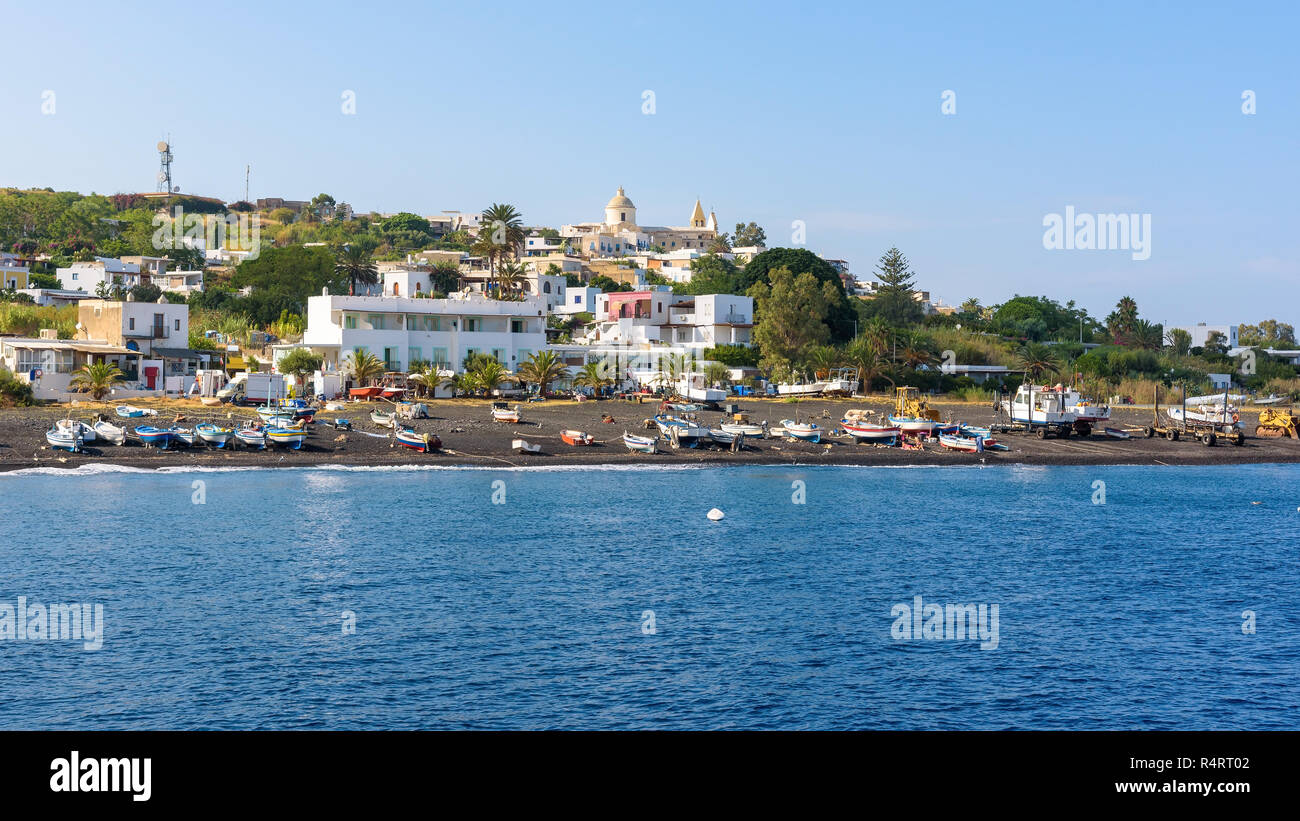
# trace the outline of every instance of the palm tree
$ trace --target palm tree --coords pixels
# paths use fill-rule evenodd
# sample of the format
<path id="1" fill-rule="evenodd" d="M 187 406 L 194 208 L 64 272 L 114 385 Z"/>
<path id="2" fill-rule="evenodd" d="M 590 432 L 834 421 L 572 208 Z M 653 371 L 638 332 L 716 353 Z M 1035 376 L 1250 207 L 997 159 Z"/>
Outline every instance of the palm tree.
<path id="1" fill-rule="evenodd" d="M 935 358 L 930 348 L 930 342 L 923 335 L 915 333 L 907 333 L 900 339 L 901 347 L 898 353 L 899 360 L 907 366 L 914 369 L 930 362 Z"/>
<path id="2" fill-rule="evenodd" d="M 458 374 L 454 373 L 448 376 L 444 377 L 441 383 L 443 387 L 447 387 L 452 392 L 453 398 L 458 395 L 471 393 L 476 389 L 477 385 L 474 374 L 466 372 Z"/>
<path id="3" fill-rule="evenodd" d="M 703 370 L 704 375 L 711 386 L 722 386 L 725 388 L 730 382 L 731 369 L 726 364 L 719 362 L 710 362 Z"/>
<path id="4" fill-rule="evenodd" d="M 345 361 L 344 367 L 360 387 L 365 387 L 384 373 L 385 363 L 365 348 L 361 347 L 352 352 Z"/>
<path id="5" fill-rule="evenodd" d="M 583 366 L 573 380 L 574 384 L 583 387 L 588 387 L 598 392 L 601 388 L 614 382 L 608 365 L 601 361 L 589 362 Z"/>
<path id="6" fill-rule="evenodd" d="M 75 373 L 70 383 L 71 387 L 90 392 L 94 400 L 98 401 L 108 394 L 115 383 L 123 381 L 125 375 L 116 364 L 103 362 L 86 364 Z"/>
<path id="7" fill-rule="evenodd" d="M 496 277 L 498 289 L 498 297 L 503 299 L 517 291 L 525 280 L 527 276 L 524 266 L 514 262 L 506 262 L 499 266 Z"/>
<path id="8" fill-rule="evenodd" d="M 426 395 L 432 398 L 435 394 L 436 388 L 444 383 L 445 378 L 437 362 L 425 363 L 423 369 L 410 378 L 411 380 L 421 387 Z"/>
<path id="9" fill-rule="evenodd" d="M 809 349 L 805 360 L 808 366 L 813 369 L 815 378 L 820 378 L 820 374 L 827 373 L 840 365 L 843 358 L 841 352 L 833 346 L 827 345 L 821 345 Z"/>
<path id="10" fill-rule="evenodd" d="M 340 276 L 347 277 L 350 283 L 350 293 L 355 293 L 358 284 L 372 285 L 378 282 L 378 271 L 370 256 L 369 250 L 360 244 L 347 244 L 338 249 L 335 267 L 335 273 Z"/>
<path id="11" fill-rule="evenodd" d="M 868 345 L 880 355 L 888 350 L 893 332 L 889 325 L 880 317 L 874 317 L 862 327 L 859 337 Z"/>
<path id="12" fill-rule="evenodd" d="M 555 381 L 565 372 L 566 368 L 559 356 L 552 351 L 544 350 L 534 353 L 518 367 L 517 374 L 522 379 L 538 385 L 541 396 L 545 397 L 550 384 Z"/>
<path id="13" fill-rule="evenodd" d="M 499 362 L 494 359 L 482 363 L 472 374 L 476 386 L 490 395 L 500 384 L 508 379 L 510 375 L 506 368 Z"/>
<path id="14" fill-rule="evenodd" d="M 1059 373 L 1062 367 L 1062 363 L 1058 354 L 1045 345 L 1030 342 L 1024 345 L 1017 353 L 1017 361 L 1019 365 L 1034 381 L 1038 380 L 1043 373 Z"/>
<path id="15" fill-rule="evenodd" d="M 1163 347 L 1164 337 L 1163 326 L 1157 323 L 1153 323 L 1146 320 L 1138 319 L 1133 327 L 1132 341 L 1136 347 L 1145 350 L 1158 351 Z"/>
<path id="16" fill-rule="evenodd" d="M 673 386 L 682 379 L 688 371 L 687 357 L 683 354 L 673 354 L 666 357 L 661 357 L 658 380 Z"/>
<path id="17" fill-rule="evenodd" d="M 726 232 L 719 232 L 710 242 L 708 248 L 708 252 L 712 254 L 729 253 L 732 249 L 729 237 Z"/>
<path id="18" fill-rule="evenodd" d="M 858 377 L 862 384 L 861 389 L 863 393 L 869 392 L 871 384 L 875 379 L 884 378 L 893 386 L 890 364 L 883 351 L 877 348 L 875 342 L 863 336 L 859 336 L 848 345 L 845 351 L 846 362 L 850 366 L 858 369 Z"/>
<path id="19" fill-rule="evenodd" d="M 971 297 L 961 303 L 960 309 L 962 313 L 978 316 L 980 315 L 982 307 L 978 299 L 979 298 Z"/>
<path id="20" fill-rule="evenodd" d="M 496 257 L 503 258 L 508 253 L 513 255 L 526 239 L 523 229 L 522 216 L 512 205 L 494 203 L 482 212 L 480 230 L 480 237 L 486 239 L 487 243 L 497 248 Z"/>

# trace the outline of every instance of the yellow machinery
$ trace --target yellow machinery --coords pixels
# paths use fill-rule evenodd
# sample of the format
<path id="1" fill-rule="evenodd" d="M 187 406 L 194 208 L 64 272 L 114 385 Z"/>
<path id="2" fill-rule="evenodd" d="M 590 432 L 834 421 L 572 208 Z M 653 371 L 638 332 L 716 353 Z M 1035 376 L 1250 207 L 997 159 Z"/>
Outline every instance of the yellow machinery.
<path id="1" fill-rule="evenodd" d="M 1265 438 L 1298 438 L 1296 418 L 1286 409 L 1266 407 L 1261 409 L 1255 431 L 1255 436 Z"/>
<path id="2" fill-rule="evenodd" d="M 929 407 L 926 399 L 921 396 L 918 388 L 907 386 L 896 387 L 895 417 L 911 419 L 923 419 L 937 422 L 941 421 L 939 412 Z"/>

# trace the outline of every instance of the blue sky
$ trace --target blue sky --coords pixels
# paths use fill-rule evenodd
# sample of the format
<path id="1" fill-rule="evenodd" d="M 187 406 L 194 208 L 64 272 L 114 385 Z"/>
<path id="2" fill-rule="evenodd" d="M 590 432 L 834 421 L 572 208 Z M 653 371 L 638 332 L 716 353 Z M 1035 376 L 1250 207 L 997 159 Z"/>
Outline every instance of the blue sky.
<path id="1" fill-rule="evenodd" d="M 175 179 L 187 193 L 241 198 L 245 164 L 252 164 L 252 196 L 307 198 L 324 190 L 360 210 L 433 212 L 511 202 L 535 225 L 594 220 L 617 186 L 624 185 L 644 224 L 683 224 L 697 195 L 728 230 L 739 220 L 760 222 L 773 245 L 789 245 L 793 220 L 805 222 L 808 247 L 868 272 L 891 244 L 907 253 L 923 287 L 950 303 L 975 295 L 988 305 L 1020 292 L 1075 300 L 1101 316 L 1125 293 L 1155 322 L 1253 322 L 1270 317 L 1300 325 L 1300 206 L 1300 63 L 1292 42 L 1300 14 L 1291 3 L 1257 3 L 1252 10 L 1176 3 L 1006 4 L 702 4 L 386 3 L 368 6 L 322 2 L 291 8 L 265 4 L 20 4 L 8 8 L 0 185 L 113 192 L 154 189 L 155 142 L 169 133 L 176 150 Z M 1045 214 L 1080 212 L 1151 214 L 1151 258 L 1138 262 L 1125 250 L 1044 250 Z M 356 92 L 356 115 L 340 113 L 343 90 Z M 41 114 L 42 91 L 55 91 L 56 113 Z M 956 114 L 940 112 L 945 89 L 956 92 Z M 1242 91 L 1255 92 L 1256 114 L 1242 114 Z M 655 92 L 655 114 L 642 114 L 644 90 Z"/>

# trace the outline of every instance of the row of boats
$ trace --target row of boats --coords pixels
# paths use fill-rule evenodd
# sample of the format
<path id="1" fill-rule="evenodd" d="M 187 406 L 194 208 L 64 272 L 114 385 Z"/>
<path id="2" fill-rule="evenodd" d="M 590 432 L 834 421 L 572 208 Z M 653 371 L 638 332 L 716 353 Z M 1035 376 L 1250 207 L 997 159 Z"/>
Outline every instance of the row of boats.
<path id="1" fill-rule="evenodd" d="M 304 425 L 273 427 L 250 421 L 240 428 L 225 427 L 212 423 L 200 423 L 192 427 L 143 425 L 132 427 L 116 425 L 104 419 L 89 423 L 69 418 L 57 421 L 46 434 L 47 443 L 53 448 L 79 453 L 87 444 L 101 442 L 109 445 L 123 446 L 132 436 L 145 446 L 165 449 L 174 445 L 224 448 L 234 443 L 253 448 L 264 449 L 271 444 L 295 450 L 300 449 L 308 434 Z"/>

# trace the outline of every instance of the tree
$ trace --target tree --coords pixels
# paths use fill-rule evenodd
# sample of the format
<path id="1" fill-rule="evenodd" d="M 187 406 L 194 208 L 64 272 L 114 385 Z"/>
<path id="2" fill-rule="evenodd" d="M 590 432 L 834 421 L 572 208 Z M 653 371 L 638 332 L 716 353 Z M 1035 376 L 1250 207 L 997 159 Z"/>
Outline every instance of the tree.
<path id="1" fill-rule="evenodd" d="M 766 239 L 765 230 L 752 221 L 748 223 L 737 223 L 732 237 L 732 247 L 740 247 L 765 246 Z"/>
<path id="2" fill-rule="evenodd" d="M 1161 324 L 1139 319 L 1134 325 L 1132 333 L 1132 346 L 1145 350 L 1158 351 L 1163 347 L 1164 335 L 1163 328 Z"/>
<path id="3" fill-rule="evenodd" d="M 604 387 L 614 382 L 610 367 L 604 361 L 586 362 L 574 378 L 573 383 L 578 386 L 590 388 L 598 392 Z"/>
<path id="4" fill-rule="evenodd" d="M 450 293 L 459 289 L 460 277 L 460 269 L 457 264 L 447 261 L 440 261 L 434 264 L 430 274 L 430 285 L 433 292 Z"/>
<path id="5" fill-rule="evenodd" d="M 527 277 L 526 271 L 523 265 L 516 262 L 507 262 L 501 264 L 497 272 L 496 279 L 498 290 L 498 297 L 504 299 L 514 295 L 521 288 Z"/>
<path id="6" fill-rule="evenodd" d="M 770 272 L 767 282 L 758 282 L 749 289 L 748 295 L 755 299 L 757 319 L 753 337 L 763 353 L 761 363 L 768 369 L 784 364 L 787 368 L 801 361 L 810 347 L 827 343 L 831 335 L 825 321 L 840 294 L 831 282 L 820 281 L 811 273 L 795 274 L 788 269 L 783 268 Z"/>
<path id="7" fill-rule="evenodd" d="M 1056 353 L 1052 351 L 1050 347 L 1037 343 L 1026 343 L 1016 354 L 1018 366 L 1025 371 L 1033 381 L 1037 381 L 1043 373 L 1058 373 L 1062 367 L 1062 363 Z"/>
<path id="8" fill-rule="evenodd" d="M 500 203 L 492 203 L 481 215 L 479 239 L 489 247 L 495 249 L 495 253 L 488 253 L 490 264 L 492 259 L 502 259 L 507 255 L 517 255 L 518 248 L 525 242 L 525 236 L 522 225 L 522 215 L 511 205 Z"/>
<path id="9" fill-rule="evenodd" d="M 1228 349 L 1227 338 L 1221 331 L 1211 331 L 1207 336 L 1206 342 L 1203 348 L 1207 353 L 1225 355 Z"/>
<path id="10" fill-rule="evenodd" d="M 845 354 L 846 365 L 857 369 L 862 392 L 868 392 L 873 381 L 880 378 L 887 379 L 892 387 L 894 383 L 890 375 L 890 363 L 874 339 L 859 335 L 846 347 Z"/>
<path id="11" fill-rule="evenodd" d="M 674 287 L 675 292 L 697 295 L 710 294 L 737 294 L 743 292 L 738 268 L 729 260 L 711 253 L 693 260 L 691 264 L 692 275 L 690 281 Z"/>
<path id="12" fill-rule="evenodd" d="M 323 356 L 314 352 L 307 348 L 296 348 L 281 358 L 277 365 L 280 372 L 291 375 L 298 381 L 304 380 L 320 369 L 323 363 Z"/>
<path id="13" fill-rule="evenodd" d="M 137 302 L 156 302 L 162 295 L 162 291 L 160 287 L 151 283 L 141 283 L 130 288 L 128 292 L 131 297 Z"/>
<path id="14" fill-rule="evenodd" d="M 496 360 L 489 357 L 489 360 L 481 363 L 472 373 L 475 385 L 489 395 L 498 388 L 500 384 L 508 379 L 510 375 L 506 368 Z"/>
<path id="15" fill-rule="evenodd" d="M 719 362 L 711 362 L 703 368 L 703 373 L 709 384 L 714 387 L 721 387 L 725 389 L 730 383 L 730 377 L 731 369 L 724 364 Z"/>
<path id="16" fill-rule="evenodd" d="M 907 332 L 900 335 L 898 339 L 898 358 L 900 362 L 910 368 L 916 369 L 934 360 L 931 342 L 922 334 L 914 332 Z"/>
<path id="17" fill-rule="evenodd" d="M 365 348 L 361 347 L 352 352 L 345 361 L 344 367 L 361 388 L 371 384 L 384 373 L 385 365 L 380 359 Z"/>
<path id="18" fill-rule="evenodd" d="M 821 374 L 828 374 L 833 369 L 839 367 L 843 359 L 842 353 L 833 346 L 825 345 L 818 345 L 809 349 L 805 358 L 805 363 L 813 370 L 814 376 L 820 377 Z"/>
<path id="19" fill-rule="evenodd" d="M 534 353 L 518 367 L 517 372 L 519 377 L 527 382 L 538 385 L 540 394 L 545 397 L 550 384 L 562 376 L 566 369 L 561 359 L 555 352 L 548 350 L 542 350 Z"/>
<path id="20" fill-rule="evenodd" d="M 1238 331 L 1238 338 L 1241 345 L 1256 347 L 1281 347 L 1285 348 L 1294 347 L 1296 343 L 1294 326 L 1274 319 L 1267 319 L 1255 325 L 1245 324 L 1240 325 Z"/>
<path id="21" fill-rule="evenodd" d="M 89 392 L 96 401 L 103 399 L 110 391 L 115 384 L 124 380 L 125 376 L 116 364 L 102 362 L 86 364 L 75 373 L 70 382 L 70 386 L 78 390 Z"/>
<path id="22" fill-rule="evenodd" d="M 1135 300 L 1128 296 L 1124 296 L 1117 304 L 1115 310 L 1106 317 L 1106 327 L 1114 344 L 1125 346 L 1131 345 L 1138 320 L 1138 308 Z"/>
<path id="23" fill-rule="evenodd" d="M 796 276 L 808 272 L 820 283 L 829 283 L 835 291 L 835 298 L 831 302 L 824 320 L 830 331 L 830 341 L 841 342 L 849 340 L 853 337 L 857 312 L 845 294 L 843 282 L 835 268 L 820 257 L 806 249 L 773 248 L 757 254 L 746 264 L 737 277 L 737 288 L 731 293 L 745 293 L 757 283 L 770 281 L 771 273 L 779 269 L 786 269 Z"/>
<path id="24" fill-rule="evenodd" d="M 901 326 L 919 323 L 924 315 L 924 311 L 914 297 L 914 282 L 908 260 L 896 247 L 892 247 L 880 257 L 875 273 L 881 285 L 868 307 L 871 315 L 878 316 L 891 325 Z"/>
<path id="25" fill-rule="evenodd" d="M 722 253 L 729 253 L 732 247 L 728 235 L 724 232 L 720 232 L 710 240 L 708 247 L 709 253 L 713 254 Z"/>
<path id="26" fill-rule="evenodd" d="M 970 297 L 961 303 L 960 309 L 962 313 L 977 316 L 981 315 L 982 307 L 978 298 L 974 297 Z"/>
<path id="27" fill-rule="evenodd" d="M 407 232 L 432 236 L 431 224 L 424 218 L 409 212 L 400 212 L 380 222 L 380 228 L 383 233 L 391 235 Z"/>
<path id="28" fill-rule="evenodd" d="M 230 286 L 234 289 L 252 287 L 251 295 L 237 301 L 239 311 L 248 314 L 260 325 L 271 324 L 287 309 L 293 313 L 304 313 L 308 296 L 318 295 L 326 288 L 338 294 L 346 287 L 346 279 L 336 274 L 336 257 L 327 248 L 296 245 L 285 247 L 263 247 L 257 258 L 241 262 L 231 277 Z M 204 305 L 210 305 L 205 294 Z"/>
<path id="29" fill-rule="evenodd" d="M 1183 356 L 1187 355 L 1191 347 L 1192 337 L 1188 331 L 1180 328 L 1171 328 L 1165 335 L 1165 341 L 1174 351 L 1179 356 Z"/>
<path id="30" fill-rule="evenodd" d="M 340 277 L 345 278 L 350 282 L 349 293 L 355 294 L 359 284 L 370 286 L 378 283 L 378 270 L 371 257 L 370 249 L 360 244 L 347 244 L 338 249 L 335 267 L 335 273 Z"/>
<path id="31" fill-rule="evenodd" d="M 430 397 L 434 397 L 437 387 L 446 383 L 447 379 L 439 364 L 435 362 L 425 363 L 423 368 L 411 377 L 412 381 L 423 388 L 424 394 Z"/>

